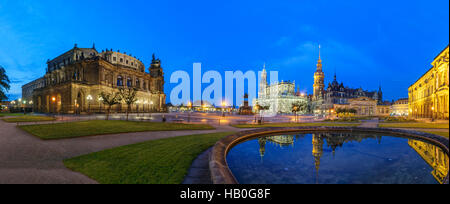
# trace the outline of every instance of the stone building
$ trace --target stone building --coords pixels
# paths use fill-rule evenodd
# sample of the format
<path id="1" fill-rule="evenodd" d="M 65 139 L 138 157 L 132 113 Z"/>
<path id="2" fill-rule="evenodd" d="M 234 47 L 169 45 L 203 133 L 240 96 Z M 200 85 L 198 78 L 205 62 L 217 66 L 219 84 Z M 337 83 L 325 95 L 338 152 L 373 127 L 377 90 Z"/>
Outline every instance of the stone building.
<path id="1" fill-rule="evenodd" d="M 392 103 L 388 101 L 384 101 L 380 103 L 377 103 L 377 107 L 376 105 L 377 111 L 377 116 L 388 116 L 392 113 L 391 112 Z"/>
<path id="2" fill-rule="evenodd" d="M 117 52 L 109 50 L 97 52 L 95 45 L 91 48 L 79 48 L 76 44 L 72 49 L 53 59 L 47 61 L 47 69 L 46 73 L 42 78 L 38 79 L 39 83 L 33 83 L 28 84 L 23 87 L 24 96 L 28 97 L 32 92 L 33 108 L 35 112 L 70 113 L 105 112 L 105 108 L 99 95 L 102 92 L 110 93 L 119 91 L 119 88 L 133 88 L 137 90 L 137 103 L 130 109 L 134 112 L 165 111 L 165 100 L 163 71 L 161 65 L 161 61 L 153 56 L 152 61 L 147 73 L 143 63 L 138 59 L 129 54 Z M 113 106 L 112 111 L 117 112 L 122 112 L 126 110 L 126 105 L 122 104 Z"/>
<path id="3" fill-rule="evenodd" d="M 274 83 L 269 85 L 267 82 L 267 73 L 265 67 L 264 67 L 261 73 L 261 80 L 259 84 L 258 98 L 253 100 L 253 104 L 257 104 L 261 106 L 268 106 L 270 110 L 265 110 L 264 113 L 271 113 L 275 114 L 282 113 L 292 113 L 292 108 L 293 104 L 297 104 L 301 103 L 305 104 L 305 108 L 307 106 L 308 102 L 307 96 L 295 90 L 295 82 L 283 82 L 285 81 Z M 307 113 L 305 109 L 303 112 L 299 112 L 299 114 Z"/>
<path id="4" fill-rule="evenodd" d="M 313 94 L 310 98 L 310 105 L 311 109 L 314 114 L 323 114 L 326 112 L 326 108 L 324 106 L 324 102 L 325 90 L 324 92 L 325 87 L 324 80 L 325 76 L 323 71 L 322 68 L 322 61 L 320 55 L 320 44 L 319 46 L 319 56 L 318 61 L 316 67 L 316 71 L 314 74 Z"/>
<path id="5" fill-rule="evenodd" d="M 365 97 L 370 98 L 376 101 L 378 105 L 379 104 L 382 105 L 382 93 L 381 86 L 378 91 L 368 91 L 364 90 L 361 88 L 355 89 L 347 87 L 345 87 L 343 83 L 338 83 L 337 78 L 336 80 L 336 75 L 335 73 L 333 82 L 329 83 L 329 84 L 325 92 L 325 97 L 324 101 L 326 110 L 327 109 L 332 108 L 334 104 L 348 104 L 350 99 L 358 98 L 361 97 Z"/>
<path id="6" fill-rule="evenodd" d="M 21 99 L 27 103 L 23 105 L 26 105 L 27 107 L 31 107 L 33 104 L 33 91 L 36 89 L 42 88 L 45 86 L 45 82 L 43 77 L 37 79 L 22 86 L 22 97 Z"/>
<path id="7" fill-rule="evenodd" d="M 395 116 L 408 116 L 409 114 L 408 102 L 408 98 L 403 98 L 394 102 L 391 107 L 390 114 L 390 115 Z"/>
<path id="8" fill-rule="evenodd" d="M 368 91 L 361 88 L 356 89 L 347 87 L 341 82 L 340 84 L 337 80 L 336 73 L 334 76 L 334 80 L 330 83 L 329 83 L 327 88 L 325 89 L 324 79 L 325 77 L 322 67 L 322 62 L 320 54 L 320 45 L 319 48 L 319 58 L 316 67 L 316 71 L 314 75 L 313 95 L 309 97 L 311 109 L 315 114 L 329 114 L 333 108 L 338 107 L 345 107 L 350 105 L 350 100 L 355 99 L 353 102 L 360 101 L 361 98 L 369 98 L 375 100 L 376 104 L 378 104 L 379 104 L 380 113 L 388 115 L 390 106 L 384 106 L 382 100 L 382 94 L 381 85 L 378 91 Z M 378 114 L 377 108 L 375 104 L 371 113 Z"/>
<path id="9" fill-rule="evenodd" d="M 348 99 L 348 103 L 344 104 L 333 104 L 332 108 L 336 110 L 339 109 L 352 109 L 356 110 L 356 114 L 354 115 L 361 116 L 374 116 L 378 115 L 377 108 L 377 101 L 371 98 L 367 97 L 357 97 L 359 98 L 354 98 Z"/>
<path id="10" fill-rule="evenodd" d="M 409 108 L 410 116 L 417 118 L 422 118 L 449 119 L 449 45 L 436 56 L 432 63 L 432 67 L 412 85 L 408 88 Z"/>

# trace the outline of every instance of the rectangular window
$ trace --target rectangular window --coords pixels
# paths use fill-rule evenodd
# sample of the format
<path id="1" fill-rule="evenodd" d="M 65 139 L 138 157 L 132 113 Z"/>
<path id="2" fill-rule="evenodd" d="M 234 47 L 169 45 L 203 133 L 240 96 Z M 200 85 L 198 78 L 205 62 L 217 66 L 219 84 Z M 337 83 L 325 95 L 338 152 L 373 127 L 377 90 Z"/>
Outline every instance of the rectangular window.
<path id="1" fill-rule="evenodd" d="M 116 57 L 113 57 L 113 61 L 116 61 Z"/>
<path id="2" fill-rule="evenodd" d="M 123 62 L 123 58 L 120 58 L 120 62 L 122 63 Z"/>

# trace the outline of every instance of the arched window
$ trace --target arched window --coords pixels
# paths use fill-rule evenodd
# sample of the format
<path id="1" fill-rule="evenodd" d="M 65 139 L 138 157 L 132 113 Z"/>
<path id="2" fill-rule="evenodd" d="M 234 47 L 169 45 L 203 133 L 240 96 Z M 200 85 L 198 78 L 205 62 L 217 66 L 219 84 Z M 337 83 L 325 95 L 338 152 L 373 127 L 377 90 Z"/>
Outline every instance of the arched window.
<path id="1" fill-rule="evenodd" d="M 123 77 L 122 76 L 118 76 L 117 79 L 117 86 L 123 86 Z"/>
<path id="2" fill-rule="evenodd" d="M 132 79 L 128 77 L 127 80 L 127 85 L 128 87 L 132 87 Z"/>
<path id="3" fill-rule="evenodd" d="M 137 77 L 136 82 L 136 87 L 140 88 L 140 81 Z"/>

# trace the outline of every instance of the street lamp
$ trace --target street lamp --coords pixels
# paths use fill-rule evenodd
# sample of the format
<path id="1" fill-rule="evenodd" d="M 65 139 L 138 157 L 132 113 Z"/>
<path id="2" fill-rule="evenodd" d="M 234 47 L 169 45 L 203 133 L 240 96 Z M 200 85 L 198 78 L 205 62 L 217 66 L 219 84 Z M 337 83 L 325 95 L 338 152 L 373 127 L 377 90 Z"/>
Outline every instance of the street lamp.
<path id="1" fill-rule="evenodd" d="M 192 103 L 190 100 L 187 104 L 188 108 L 188 124 L 190 121 L 191 114 L 192 108 Z"/>
<path id="2" fill-rule="evenodd" d="M 100 114 L 102 112 L 102 108 L 103 98 L 102 97 L 98 97 L 98 99 L 100 106 Z"/>
<path id="3" fill-rule="evenodd" d="M 153 101 L 150 101 L 150 108 L 153 109 L 153 103 L 154 105 Z"/>
<path id="4" fill-rule="evenodd" d="M 432 121 L 434 121 L 434 108 L 435 110 L 434 105 L 431 109 L 432 111 L 431 115 L 432 117 Z"/>
<path id="5" fill-rule="evenodd" d="M 90 113 L 90 108 L 91 102 L 93 99 L 94 98 L 90 95 L 89 94 L 86 98 L 88 101 L 88 113 Z"/>
<path id="6" fill-rule="evenodd" d="M 136 102 L 136 111 L 138 117 L 139 115 L 139 105 L 141 102 L 142 101 L 138 100 Z"/>
<path id="7" fill-rule="evenodd" d="M 145 102 L 144 100 L 143 111 L 145 114 L 145 107 L 148 103 L 147 99 Z"/>
<path id="8" fill-rule="evenodd" d="M 53 96 L 51 99 L 52 101 L 53 107 L 54 105 L 53 117 L 55 117 L 56 111 L 56 102 L 55 104 L 56 100 L 56 97 Z"/>
<path id="9" fill-rule="evenodd" d="M 225 116 L 224 110 L 227 104 L 226 105 L 226 101 L 222 101 L 222 117 L 226 117 Z"/>

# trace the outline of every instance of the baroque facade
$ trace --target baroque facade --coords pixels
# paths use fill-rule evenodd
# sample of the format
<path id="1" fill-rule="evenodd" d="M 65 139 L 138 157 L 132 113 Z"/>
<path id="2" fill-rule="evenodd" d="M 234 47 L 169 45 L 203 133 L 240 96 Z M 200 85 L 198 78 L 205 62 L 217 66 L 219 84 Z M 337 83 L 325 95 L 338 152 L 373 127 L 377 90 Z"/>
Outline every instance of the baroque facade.
<path id="1" fill-rule="evenodd" d="M 395 116 L 408 116 L 409 114 L 408 102 L 408 98 L 403 98 L 396 101 L 392 104 L 391 109 L 390 115 Z"/>
<path id="2" fill-rule="evenodd" d="M 436 56 L 432 63 L 432 67 L 412 85 L 408 88 L 409 108 L 410 116 L 417 118 L 424 118 L 449 119 L 449 45 Z"/>
<path id="3" fill-rule="evenodd" d="M 136 95 L 138 100 L 130 109 L 134 112 L 156 112 L 165 110 L 164 78 L 160 60 L 153 55 L 152 63 L 147 73 L 143 63 L 138 59 L 129 54 L 112 51 L 112 49 L 100 52 L 97 52 L 95 45 L 91 48 L 80 48 L 75 44 L 74 48 L 55 58 L 47 61 L 47 70 L 45 75 L 39 79 L 23 86 L 23 91 L 24 97 L 31 97 L 33 108 L 35 112 L 54 113 L 72 113 L 95 112 L 105 112 L 105 108 L 99 95 L 102 92 L 110 93 L 119 91 L 119 88 L 132 88 L 138 90 Z M 112 112 L 120 112 L 125 111 L 127 105 L 119 104 L 112 107 Z"/>
<path id="4" fill-rule="evenodd" d="M 268 106 L 270 109 L 263 112 L 268 113 L 272 113 L 276 114 L 281 113 L 292 113 L 292 108 L 293 104 L 305 104 L 307 107 L 308 100 L 305 94 L 301 94 L 298 90 L 295 90 L 295 82 L 277 82 L 269 85 L 267 81 L 267 72 L 264 65 L 264 67 L 261 73 L 261 80 L 259 84 L 258 98 L 253 100 L 253 104 L 257 104 L 261 106 Z M 303 110 L 303 112 L 298 112 L 301 114 L 306 113 L 307 110 Z"/>

